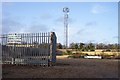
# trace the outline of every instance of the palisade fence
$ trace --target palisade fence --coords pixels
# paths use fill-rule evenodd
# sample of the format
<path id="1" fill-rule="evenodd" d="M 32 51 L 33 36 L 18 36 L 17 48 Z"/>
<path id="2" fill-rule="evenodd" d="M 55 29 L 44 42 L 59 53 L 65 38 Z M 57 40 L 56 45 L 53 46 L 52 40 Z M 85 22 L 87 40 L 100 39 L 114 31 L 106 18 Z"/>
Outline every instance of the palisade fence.
<path id="1" fill-rule="evenodd" d="M 22 33 L 18 34 L 20 33 L 10 34 L 2 34 L 1 37 L 2 54 L 2 64 L 8 64 L 25 65 L 32 65 L 30 64 L 37 65 L 43 65 L 48 66 L 54 64 L 56 61 L 56 36 L 54 32 L 50 32 L 46 33 Z"/>

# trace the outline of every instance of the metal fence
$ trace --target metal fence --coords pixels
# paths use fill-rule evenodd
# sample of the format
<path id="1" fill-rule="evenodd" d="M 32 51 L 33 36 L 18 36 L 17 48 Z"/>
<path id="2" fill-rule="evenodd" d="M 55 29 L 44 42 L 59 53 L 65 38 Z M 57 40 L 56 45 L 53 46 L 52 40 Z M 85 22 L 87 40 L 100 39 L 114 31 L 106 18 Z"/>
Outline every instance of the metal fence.
<path id="1" fill-rule="evenodd" d="M 56 36 L 54 32 L 49 32 L 47 33 L 29 33 L 23 34 L 25 33 L 19 34 L 18 33 L 12 34 L 5 34 L 1 35 L 1 39 L 2 53 L 2 64 L 8 64 L 25 65 L 32 65 L 30 64 L 37 65 L 44 65 L 46 66 L 51 65 L 56 62 Z"/>

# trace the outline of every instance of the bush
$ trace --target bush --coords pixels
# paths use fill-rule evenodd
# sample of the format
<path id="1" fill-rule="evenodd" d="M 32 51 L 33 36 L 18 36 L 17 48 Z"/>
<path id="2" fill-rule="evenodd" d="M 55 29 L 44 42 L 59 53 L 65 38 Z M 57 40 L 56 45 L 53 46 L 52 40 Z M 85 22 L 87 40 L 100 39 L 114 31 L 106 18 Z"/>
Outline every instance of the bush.
<path id="1" fill-rule="evenodd" d="M 106 52 L 110 52 L 112 50 L 108 49 L 107 48 Z"/>
<path id="2" fill-rule="evenodd" d="M 67 57 L 72 58 L 84 58 L 85 55 L 89 55 L 88 54 L 82 53 L 75 53 Z"/>
<path id="3" fill-rule="evenodd" d="M 120 54 L 118 53 L 114 53 L 114 58 L 116 59 L 120 59 Z"/>
<path id="4" fill-rule="evenodd" d="M 73 58 L 73 56 L 71 55 L 69 56 L 67 57 L 69 58 Z"/>
<path id="5" fill-rule="evenodd" d="M 72 52 L 68 50 L 66 51 L 68 54 L 72 54 Z"/>
<path id="6" fill-rule="evenodd" d="M 67 50 L 65 51 L 67 52 L 63 52 L 63 55 L 71 55 L 73 53 L 71 51 Z"/>
<path id="7" fill-rule="evenodd" d="M 112 55 L 104 54 L 106 53 L 102 52 L 101 55 L 103 59 L 114 59 L 118 56 L 117 55 L 116 53 Z"/>
<path id="8" fill-rule="evenodd" d="M 91 49 L 90 51 L 96 51 L 92 49 Z"/>
<path id="9" fill-rule="evenodd" d="M 63 55 L 68 55 L 68 53 L 64 52 L 63 51 Z"/>

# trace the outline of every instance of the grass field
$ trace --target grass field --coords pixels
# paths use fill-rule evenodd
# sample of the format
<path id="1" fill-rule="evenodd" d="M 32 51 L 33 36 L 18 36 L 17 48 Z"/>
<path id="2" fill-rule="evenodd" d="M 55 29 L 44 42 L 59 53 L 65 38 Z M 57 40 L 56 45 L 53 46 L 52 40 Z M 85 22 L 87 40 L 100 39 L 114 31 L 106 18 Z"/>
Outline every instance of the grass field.
<path id="1" fill-rule="evenodd" d="M 3 75 L 2 73 L 3 78 L 117 78 L 118 76 L 118 60 L 116 59 L 79 59 L 67 58 L 67 55 L 63 56 L 57 56 L 57 61 L 55 66 L 48 67 L 32 66 L 15 66 L 7 65 L 3 65 Z"/>

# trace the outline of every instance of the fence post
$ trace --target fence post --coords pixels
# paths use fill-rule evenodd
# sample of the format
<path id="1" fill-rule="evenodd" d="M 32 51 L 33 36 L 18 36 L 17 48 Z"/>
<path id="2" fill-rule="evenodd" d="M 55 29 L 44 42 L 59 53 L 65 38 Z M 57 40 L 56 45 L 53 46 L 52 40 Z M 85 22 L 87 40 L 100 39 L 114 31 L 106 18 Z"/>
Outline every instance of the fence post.
<path id="1" fill-rule="evenodd" d="M 50 37 L 50 65 L 51 65 L 55 64 L 56 60 L 56 45 L 57 41 L 56 36 L 54 32 L 51 32 Z"/>
<path id="2" fill-rule="evenodd" d="M 12 63 L 14 66 L 15 62 L 15 43 L 13 43 L 13 48 L 12 59 Z"/>

